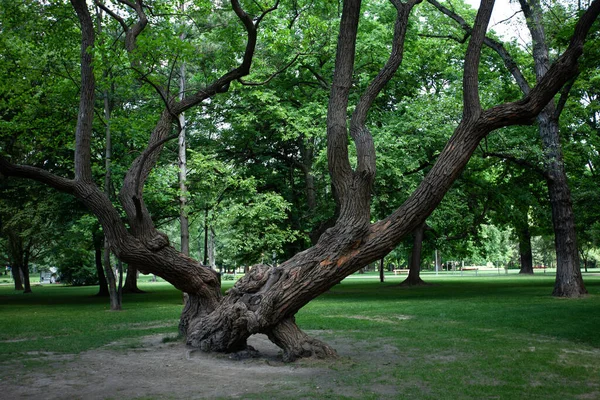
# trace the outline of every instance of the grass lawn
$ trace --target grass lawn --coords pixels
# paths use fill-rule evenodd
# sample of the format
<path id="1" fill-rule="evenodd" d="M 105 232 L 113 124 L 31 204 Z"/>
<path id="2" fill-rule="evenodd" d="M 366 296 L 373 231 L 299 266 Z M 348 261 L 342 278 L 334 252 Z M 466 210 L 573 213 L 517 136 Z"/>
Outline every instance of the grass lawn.
<path id="1" fill-rule="evenodd" d="M 309 304 L 298 313 L 297 322 L 303 329 L 345 349 L 340 361 L 324 365 L 335 375 L 336 384 L 326 388 L 306 387 L 301 398 L 362 398 L 466 399 L 600 399 L 600 274 L 583 274 L 590 296 L 575 301 L 550 297 L 554 280 L 550 273 L 527 277 L 514 275 L 464 276 L 425 273 L 422 277 L 432 286 L 407 288 L 397 286 L 406 276 L 389 276 L 383 285 L 372 275 L 354 275 Z M 141 282 L 140 287 L 149 292 L 141 295 L 125 295 L 123 312 L 109 312 L 107 300 L 94 297 L 97 287 L 33 286 L 33 294 L 15 293 L 11 286 L 0 286 L 0 366 L 19 360 L 24 370 L 40 368 L 40 355 L 47 352 L 72 354 L 100 348 L 117 340 L 135 348 L 139 338 L 153 334 L 176 335 L 182 295 L 166 283 Z M 265 392 L 256 394 L 256 398 L 285 398 L 265 386 Z M 225 289 L 233 283 L 224 281 Z"/>

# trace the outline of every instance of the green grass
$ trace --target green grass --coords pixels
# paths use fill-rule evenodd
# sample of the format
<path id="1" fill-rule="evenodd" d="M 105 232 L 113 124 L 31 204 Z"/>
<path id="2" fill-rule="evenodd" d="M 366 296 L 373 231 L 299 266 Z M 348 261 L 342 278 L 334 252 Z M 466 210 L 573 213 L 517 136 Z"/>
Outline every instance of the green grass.
<path id="1" fill-rule="evenodd" d="M 383 285 L 372 275 L 354 275 L 309 304 L 298 313 L 297 322 L 304 329 L 316 333 L 326 341 L 356 347 L 357 357 L 350 352 L 339 362 L 325 365 L 336 372 L 337 385 L 345 390 L 306 388 L 306 398 L 389 398 L 373 390 L 373 384 L 396 389 L 399 398 L 436 399 L 512 399 L 516 398 L 543 399 L 600 398 L 600 276 L 588 275 L 584 277 L 590 295 L 582 299 L 557 299 L 552 297 L 553 278 L 550 274 L 527 277 L 514 275 L 463 277 L 447 274 L 423 274 L 424 279 L 433 285 L 425 287 L 407 288 L 397 286 L 405 277 L 389 277 Z M 49 285 L 33 288 L 33 294 L 16 293 L 10 286 L 0 286 L 0 361 L 32 358 L 31 368 L 39 367 L 39 352 L 78 353 L 118 341 L 134 348 L 137 338 L 161 332 L 171 341 L 176 336 L 182 295 L 165 282 L 139 284 L 148 293 L 141 295 L 125 295 L 123 312 L 109 312 L 107 299 L 93 297 L 98 288 L 80 288 Z M 223 282 L 228 288 L 234 282 Z"/>
<path id="2" fill-rule="evenodd" d="M 331 329 L 333 338 L 341 331 L 346 336 L 371 345 L 374 353 L 378 346 L 390 345 L 399 350 L 401 362 L 361 371 L 360 376 L 365 381 L 400 382 L 405 398 L 471 398 L 475 399 L 492 398 L 512 399 L 517 398 L 600 398 L 600 277 L 586 276 L 586 285 L 591 295 L 579 300 L 557 299 L 550 296 L 554 282 L 551 276 L 533 276 L 460 277 L 425 275 L 425 280 L 435 285 L 415 288 L 401 288 L 396 285 L 403 277 L 384 284 L 371 279 L 346 280 L 299 312 L 298 323 L 305 329 Z"/>

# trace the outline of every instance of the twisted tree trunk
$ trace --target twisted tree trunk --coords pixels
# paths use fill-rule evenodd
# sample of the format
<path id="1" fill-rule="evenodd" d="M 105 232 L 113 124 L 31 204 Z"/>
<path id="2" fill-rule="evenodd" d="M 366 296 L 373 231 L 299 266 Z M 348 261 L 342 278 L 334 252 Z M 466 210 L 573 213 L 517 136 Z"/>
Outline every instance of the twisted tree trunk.
<path id="1" fill-rule="evenodd" d="M 13 164 L 0 156 L 0 172 L 5 175 L 35 179 L 78 197 L 98 218 L 112 251 L 120 260 L 136 267 L 141 271 L 158 275 L 190 295 L 180 319 L 180 328 L 188 344 L 207 351 L 235 352 L 246 349 L 246 340 L 253 333 L 264 333 L 284 351 L 284 359 L 289 360 L 309 356 L 332 356 L 336 353 L 326 344 L 311 338 L 299 329 L 293 316 L 306 304 L 364 266 L 385 256 L 406 236 L 420 226 L 440 202 L 467 163 L 482 139 L 493 130 L 504 126 L 530 123 L 575 72 L 586 34 L 600 11 L 600 0 L 595 0 L 580 20 L 569 48 L 523 100 L 483 110 L 479 101 L 478 70 L 481 49 L 494 0 L 482 0 L 464 60 L 464 117 L 427 176 L 405 203 L 385 219 L 371 224 L 370 211 L 371 188 L 375 174 L 375 151 L 371 134 L 366 126 L 367 113 L 379 92 L 392 77 L 402 61 L 404 37 L 411 9 L 418 1 L 403 2 L 391 0 L 397 10 L 391 57 L 359 100 L 348 123 L 347 116 L 349 92 L 352 85 L 355 46 L 361 0 L 348 0 L 344 2 L 327 124 L 329 170 L 339 202 L 339 219 L 319 239 L 315 245 L 275 267 L 256 265 L 223 296 L 218 274 L 170 246 L 167 236 L 156 229 L 143 200 L 143 184 L 154 166 L 164 143 L 174 137 L 171 133 L 175 117 L 217 93 L 225 91 L 231 81 L 248 74 L 256 41 L 256 30 L 261 20 L 272 8 L 257 17 L 249 16 L 236 0 L 231 1 L 232 7 L 247 31 L 248 42 L 242 63 L 202 90 L 179 101 L 172 97 L 166 99 L 167 105 L 150 137 L 148 146 L 133 163 L 126 176 L 119 198 L 128 220 L 127 228 L 108 196 L 92 182 L 90 163 L 91 118 L 94 104 L 94 80 L 90 48 L 93 44 L 93 28 L 85 0 L 71 0 L 82 26 L 82 97 L 76 133 L 75 179 L 66 179 L 37 168 Z M 147 22 L 142 1 L 122 3 L 134 8 L 139 21 L 130 27 L 114 13 L 125 31 L 127 48 L 135 47 L 135 39 Z M 355 165 L 349 161 L 349 136 L 356 148 L 357 159 Z"/>

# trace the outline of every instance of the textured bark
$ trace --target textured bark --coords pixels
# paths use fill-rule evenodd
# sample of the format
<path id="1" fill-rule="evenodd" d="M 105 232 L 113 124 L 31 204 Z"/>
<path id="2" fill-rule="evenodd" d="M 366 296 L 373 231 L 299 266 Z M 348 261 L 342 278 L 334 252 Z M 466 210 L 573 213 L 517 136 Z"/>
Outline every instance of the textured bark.
<path id="1" fill-rule="evenodd" d="M 105 274 L 107 281 L 109 294 L 110 308 L 111 311 L 118 311 L 122 309 L 122 299 L 120 295 L 121 292 L 120 287 L 117 287 L 117 280 L 113 269 L 111 263 L 111 254 L 107 240 L 105 237 L 103 256 L 103 261 Z"/>
<path id="2" fill-rule="evenodd" d="M 336 351 L 325 343 L 309 336 L 297 327 L 293 316 L 282 321 L 274 327 L 271 331 L 267 332 L 269 339 L 275 344 L 283 349 L 283 362 L 292 362 L 299 358 L 315 357 L 316 358 L 329 358 L 338 356 Z"/>
<path id="3" fill-rule="evenodd" d="M 22 291 L 24 290 L 22 277 L 21 274 L 21 269 L 15 265 L 11 265 L 11 273 L 14 283 L 14 290 L 18 291 Z"/>
<path id="4" fill-rule="evenodd" d="M 554 296 L 579 297 L 587 292 L 584 286 L 579 269 L 579 258 L 577 250 L 575 227 L 570 194 L 563 163 L 558 126 L 558 120 L 561 108 L 557 111 L 552 98 L 543 111 L 538 115 L 539 131 L 543 146 L 545 159 L 545 168 L 544 175 L 547 179 L 549 195 L 551 203 L 557 256 L 557 273 Z M 536 76 L 538 84 L 550 69 L 550 60 L 548 48 L 542 21 L 542 8 L 538 0 L 519 0 L 533 41 L 533 54 Z M 527 95 L 531 89 L 529 84 L 516 63 L 501 43 L 489 38 L 485 38 L 484 43 L 498 53 L 503 60 L 506 67 L 512 74 L 523 93 Z M 427 1 L 460 24 L 466 32 L 471 32 L 471 28 L 463 18 L 434 0 Z M 590 5 L 589 10 L 599 6 L 595 2 Z M 564 105 L 566 97 L 560 98 Z M 569 283 L 562 284 L 563 280 Z"/>
<path id="5" fill-rule="evenodd" d="M 31 293 L 31 288 L 29 276 L 29 257 L 31 244 L 26 241 L 19 233 L 12 231 L 8 231 L 6 234 L 8 241 L 8 246 L 9 258 L 15 290 L 24 291 L 24 293 Z"/>
<path id="6" fill-rule="evenodd" d="M 559 121 L 560 110 L 558 113 L 553 100 L 538 115 L 539 131 L 543 147 L 548 190 L 552 212 L 552 219 L 555 237 L 555 244 L 557 260 L 557 272 L 553 295 L 560 297 L 579 297 L 587 293 L 581 275 L 574 218 L 570 191 L 564 166 L 559 133 Z M 525 16 L 529 30 L 532 36 L 534 63 L 537 81 L 541 80 L 546 74 L 550 67 L 549 52 L 542 21 L 542 7 L 538 0 L 519 0 Z"/>
<path id="7" fill-rule="evenodd" d="M 18 270 L 19 269 L 21 273 L 19 274 L 22 276 L 23 288 L 23 293 L 32 293 L 30 281 L 29 267 L 28 262 L 26 262 L 18 266 Z"/>
<path id="8" fill-rule="evenodd" d="M 375 169 L 375 153 L 371 134 L 365 125 L 368 109 L 383 86 L 392 77 L 402 58 L 403 38 L 408 22 L 409 12 L 416 2 L 402 3 L 398 0 L 392 1 L 398 11 L 391 57 L 361 97 L 349 122 L 347 116 L 349 90 L 352 84 L 355 44 L 360 7 L 360 0 L 349 0 L 344 3 L 327 124 L 329 169 L 340 208 L 339 217 L 334 226 L 325 231 L 315 245 L 275 267 L 257 264 L 223 296 L 217 273 L 170 247 L 167 237 L 155 228 L 142 197 L 144 182 L 157 161 L 162 145 L 172 137 L 171 131 L 177 115 L 215 94 L 231 81 L 248 73 L 256 40 L 256 27 L 265 14 L 253 18 L 243 11 L 237 0 L 232 0 L 232 7 L 246 28 L 248 35 L 247 49 L 241 64 L 202 90 L 178 102 L 173 101 L 161 115 L 145 149 L 133 163 L 124 180 L 119 199 L 128 219 L 129 230 L 107 195 L 85 178 L 86 159 L 76 165 L 78 179 L 69 180 L 33 167 L 15 165 L 0 156 L 0 171 L 5 175 L 35 179 L 76 196 L 98 217 L 112 251 L 121 260 L 146 272 L 158 275 L 190 295 L 181 316 L 180 330 L 190 345 L 208 351 L 234 352 L 246 349 L 246 339 L 253 333 L 265 333 L 284 350 L 286 359 L 308 356 L 333 356 L 334 352 L 326 345 L 309 337 L 298 329 L 292 318 L 300 308 L 338 283 L 347 276 L 388 253 L 407 235 L 419 227 L 436 207 L 465 166 L 482 139 L 493 130 L 503 126 L 530 123 L 575 72 L 577 60 L 582 51 L 584 37 L 600 11 L 600 0 L 595 0 L 576 28 L 576 36 L 567 50 L 523 100 L 481 110 L 477 78 L 480 53 L 494 0 L 482 0 L 465 57 L 463 119 L 427 176 L 406 202 L 388 217 L 375 223 L 370 220 L 370 198 Z M 73 1 L 82 25 L 88 23 L 84 15 L 85 1 Z M 348 157 L 349 137 L 356 148 L 357 160 L 355 169 Z M 86 124 L 78 122 L 77 135 L 91 135 L 81 131 Z M 122 4 L 142 7 L 140 0 Z M 82 56 L 83 70 L 92 65 Z M 130 30 L 126 37 L 136 37 Z"/>
<path id="9" fill-rule="evenodd" d="M 189 256 L 190 247 L 189 240 L 189 221 L 187 211 L 187 161 L 186 130 L 186 118 L 184 113 L 181 113 L 178 118 L 179 131 L 178 140 L 178 172 L 179 184 L 180 232 L 181 251 L 184 255 Z M 186 87 L 186 70 L 185 63 L 180 66 L 179 93 L 179 97 L 180 101 L 184 99 Z M 180 7 L 181 11 L 185 12 L 185 6 L 183 2 Z M 185 35 L 183 32 L 180 36 L 181 41 L 185 39 Z"/>

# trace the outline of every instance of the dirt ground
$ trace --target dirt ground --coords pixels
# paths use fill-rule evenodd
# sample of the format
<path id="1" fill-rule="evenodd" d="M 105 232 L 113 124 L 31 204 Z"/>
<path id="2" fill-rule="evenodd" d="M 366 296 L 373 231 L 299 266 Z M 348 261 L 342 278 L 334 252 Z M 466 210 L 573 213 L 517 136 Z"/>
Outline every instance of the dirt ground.
<path id="1" fill-rule="evenodd" d="M 338 340 L 328 340 L 338 351 L 340 358 L 332 361 L 307 360 L 285 365 L 280 361 L 279 350 L 263 335 L 253 335 L 248 342 L 260 352 L 260 357 L 237 360 L 221 354 L 209 354 L 189 349 L 181 342 L 163 342 L 163 336 L 149 336 L 138 342 L 118 343 L 76 355 L 31 354 L 26 368 L 22 362 L 0 363 L 0 373 L 3 378 L 0 388 L 0 399 L 164 399 L 239 398 L 274 399 L 293 398 L 312 399 L 332 397 L 363 398 L 367 392 L 371 398 L 383 398 L 394 397 L 397 388 L 383 381 L 369 383 L 358 391 L 350 382 L 355 381 L 347 372 L 354 370 L 358 373 L 366 363 L 374 363 L 384 367 L 399 356 L 397 349 L 386 346 L 356 354 L 357 344 Z M 361 368 L 353 367 L 361 363 Z"/>

